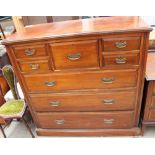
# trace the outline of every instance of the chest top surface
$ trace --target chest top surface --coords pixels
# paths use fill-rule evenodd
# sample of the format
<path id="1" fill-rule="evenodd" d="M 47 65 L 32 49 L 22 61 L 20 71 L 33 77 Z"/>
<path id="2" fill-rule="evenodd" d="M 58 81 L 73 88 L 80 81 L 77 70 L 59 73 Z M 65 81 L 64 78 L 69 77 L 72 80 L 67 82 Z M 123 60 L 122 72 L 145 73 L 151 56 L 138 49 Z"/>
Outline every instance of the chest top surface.
<path id="1" fill-rule="evenodd" d="M 28 26 L 24 28 L 19 32 L 11 35 L 6 38 L 2 43 L 5 44 L 9 44 L 17 42 L 31 41 L 43 39 L 55 38 L 59 38 L 76 36 L 91 35 L 104 34 L 128 32 L 142 32 L 151 31 L 151 28 L 142 20 L 138 17 L 131 17 L 127 16 L 123 17 L 118 17 L 114 16 L 116 17 L 106 17 L 87 19 L 75 20 L 59 22 L 42 24 Z"/>

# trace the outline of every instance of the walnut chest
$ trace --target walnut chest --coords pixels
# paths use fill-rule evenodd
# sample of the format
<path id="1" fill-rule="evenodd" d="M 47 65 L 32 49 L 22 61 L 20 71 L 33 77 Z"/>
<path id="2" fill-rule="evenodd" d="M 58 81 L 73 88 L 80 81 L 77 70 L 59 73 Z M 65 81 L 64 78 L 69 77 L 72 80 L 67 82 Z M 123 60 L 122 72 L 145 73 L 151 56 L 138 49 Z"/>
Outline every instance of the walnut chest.
<path id="1" fill-rule="evenodd" d="M 151 51 L 152 52 L 148 53 L 146 69 L 146 77 L 144 93 L 143 100 L 142 118 L 142 128 L 143 134 L 145 129 L 148 126 L 154 126 L 155 124 L 155 68 L 154 70 L 155 66 L 155 52 L 151 50 Z"/>
<path id="2" fill-rule="evenodd" d="M 47 136 L 97 136 L 120 135 L 137 135 L 141 132 L 138 126 L 144 78 L 147 51 L 149 34 L 151 28 L 137 17 L 111 17 L 107 18 L 101 18 L 59 22 L 47 24 L 43 24 L 25 27 L 21 32 L 13 34 L 5 40 L 3 40 L 3 44 L 5 45 L 16 74 L 21 86 L 35 123 L 37 127 L 37 134 Z"/>

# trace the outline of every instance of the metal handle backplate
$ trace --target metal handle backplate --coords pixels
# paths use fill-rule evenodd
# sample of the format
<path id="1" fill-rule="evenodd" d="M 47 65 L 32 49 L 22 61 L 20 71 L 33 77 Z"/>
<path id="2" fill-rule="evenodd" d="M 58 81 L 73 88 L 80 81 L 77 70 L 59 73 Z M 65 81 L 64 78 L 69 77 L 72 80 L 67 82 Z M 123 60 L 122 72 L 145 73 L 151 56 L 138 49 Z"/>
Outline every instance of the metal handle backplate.
<path id="1" fill-rule="evenodd" d="M 75 53 L 77 54 L 71 54 L 67 55 L 67 57 L 68 59 L 73 61 L 76 60 L 80 59 L 81 58 L 81 54 L 79 53 Z"/>
<path id="2" fill-rule="evenodd" d="M 100 79 L 104 82 L 103 83 L 109 84 L 113 83 L 114 79 L 115 81 L 114 77 L 110 78 L 105 78 L 107 77 Z"/>
<path id="3" fill-rule="evenodd" d="M 117 57 L 116 59 L 115 57 L 115 62 L 118 64 L 125 64 L 127 61 L 128 60 L 124 57 Z"/>
<path id="4" fill-rule="evenodd" d="M 118 41 L 120 42 L 116 42 L 115 44 L 117 48 L 125 48 L 127 46 L 127 42 L 125 41 Z"/>
<path id="5" fill-rule="evenodd" d="M 39 69 L 40 65 L 38 64 L 30 64 L 30 68 L 33 70 L 35 70 Z"/>
<path id="6" fill-rule="evenodd" d="M 65 122 L 63 119 L 61 120 L 55 120 L 55 123 L 58 125 L 63 125 Z"/>
<path id="7" fill-rule="evenodd" d="M 55 107 L 56 107 L 60 106 L 60 102 L 58 101 L 53 101 L 49 102 L 49 105 Z"/>
<path id="8" fill-rule="evenodd" d="M 29 48 L 25 50 L 25 54 L 28 56 L 31 56 L 35 54 L 35 49 L 31 49 Z"/>
<path id="9" fill-rule="evenodd" d="M 103 102 L 105 105 L 112 105 L 114 102 L 114 100 L 112 99 L 104 99 Z"/>
<path id="10" fill-rule="evenodd" d="M 114 119 L 104 119 L 104 124 L 113 124 L 114 123 Z"/>
<path id="11" fill-rule="evenodd" d="M 44 84 L 49 87 L 55 86 L 56 85 L 56 81 L 45 81 Z"/>

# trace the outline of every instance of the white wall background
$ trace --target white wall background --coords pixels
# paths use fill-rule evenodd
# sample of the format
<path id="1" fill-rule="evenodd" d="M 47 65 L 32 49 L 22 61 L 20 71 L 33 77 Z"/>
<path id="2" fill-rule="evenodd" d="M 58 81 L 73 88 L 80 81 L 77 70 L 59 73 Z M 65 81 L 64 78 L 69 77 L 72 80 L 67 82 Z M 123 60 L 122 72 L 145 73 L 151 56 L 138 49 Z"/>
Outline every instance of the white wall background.
<path id="1" fill-rule="evenodd" d="M 146 22 L 152 26 L 154 26 L 155 28 L 155 16 L 141 16 L 141 18 L 143 18 Z"/>

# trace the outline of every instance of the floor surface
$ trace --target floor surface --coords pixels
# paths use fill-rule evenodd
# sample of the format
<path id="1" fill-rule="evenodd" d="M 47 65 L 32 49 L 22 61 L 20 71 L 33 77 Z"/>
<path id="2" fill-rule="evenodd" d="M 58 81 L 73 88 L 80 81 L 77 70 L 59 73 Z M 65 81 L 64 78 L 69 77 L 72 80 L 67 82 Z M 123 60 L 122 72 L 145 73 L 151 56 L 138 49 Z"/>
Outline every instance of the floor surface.
<path id="1" fill-rule="evenodd" d="M 23 123 L 24 122 L 21 122 L 13 121 L 10 126 L 6 127 L 5 132 L 8 138 L 31 138 L 31 136 L 26 128 Z M 137 136 L 140 138 L 155 138 L 155 127 L 147 127 L 146 129 L 143 137 L 141 136 Z M 35 133 L 35 127 L 32 123 L 31 125 L 31 129 L 32 127 L 33 132 L 37 138 L 45 138 L 43 137 L 37 136 Z M 0 132 L 0 138 L 2 138 L 3 137 L 1 131 Z"/>

